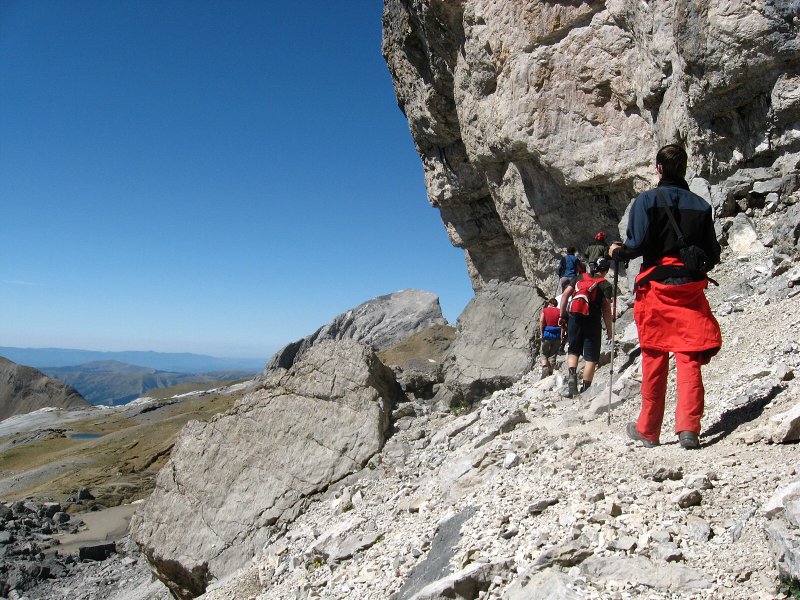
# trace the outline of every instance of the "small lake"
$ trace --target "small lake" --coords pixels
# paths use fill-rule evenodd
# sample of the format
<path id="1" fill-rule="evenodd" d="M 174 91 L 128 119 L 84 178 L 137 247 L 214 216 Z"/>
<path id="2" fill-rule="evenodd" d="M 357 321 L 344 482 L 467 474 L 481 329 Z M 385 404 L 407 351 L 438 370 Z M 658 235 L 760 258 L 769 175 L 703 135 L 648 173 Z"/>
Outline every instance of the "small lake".
<path id="1" fill-rule="evenodd" d="M 76 440 L 84 440 L 95 439 L 103 437 L 103 434 L 89 433 L 76 433 L 68 435 L 70 438 Z"/>

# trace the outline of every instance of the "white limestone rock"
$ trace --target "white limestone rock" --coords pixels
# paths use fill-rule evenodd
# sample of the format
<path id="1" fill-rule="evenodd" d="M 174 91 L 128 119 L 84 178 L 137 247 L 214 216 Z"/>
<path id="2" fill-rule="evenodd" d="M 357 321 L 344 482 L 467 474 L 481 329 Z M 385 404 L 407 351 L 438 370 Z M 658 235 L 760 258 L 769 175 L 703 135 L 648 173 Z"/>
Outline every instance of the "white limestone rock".
<path id="1" fill-rule="evenodd" d="M 734 219 L 733 223 L 728 233 L 728 245 L 737 255 L 746 256 L 755 254 L 761 252 L 764 248 L 759 239 L 753 223 L 744 213 L 739 213 Z"/>

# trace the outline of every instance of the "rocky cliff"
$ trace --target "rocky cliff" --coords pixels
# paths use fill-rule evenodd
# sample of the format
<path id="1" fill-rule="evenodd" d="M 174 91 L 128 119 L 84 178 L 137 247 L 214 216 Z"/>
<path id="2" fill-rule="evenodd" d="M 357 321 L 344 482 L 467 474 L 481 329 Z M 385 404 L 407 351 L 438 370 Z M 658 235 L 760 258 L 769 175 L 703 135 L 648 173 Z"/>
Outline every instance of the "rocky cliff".
<path id="1" fill-rule="evenodd" d="M 654 152 L 663 144 L 678 141 L 688 146 L 691 172 L 729 201 L 731 186 L 721 186 L 741 168 L 774 167 L 782 174 L 794 170 L 800 145 L 800 54 L 798 46 L 800 4 L 797 0 L 701 2 L 682 0 L 643 2 L 639 0 L 575 1 L 495 0 L 385 0 L 383 52 L 392 75 L 398 100 L 422 160 L 430 202 L 437 208 L 454 245 L 464 249 L 470 275 L 477 289 L 486 281 L 521 276 L 535 283 L 548 278 L 557 252 L 567 244 L 586 245 L 597 230 L 615 231 L 631 198 L 654 182 Z"/>
<path id="2" fill-rule="evenodd" d="M 33 368 L 17 364 L 4 358 L 0 357 L 0 420 L 16 415 L 31 412 L 46 407 L 69 408 L 80 408 L 92 406 L 78 392 L 69 386 L 47 376 L 41 372 Z"/>

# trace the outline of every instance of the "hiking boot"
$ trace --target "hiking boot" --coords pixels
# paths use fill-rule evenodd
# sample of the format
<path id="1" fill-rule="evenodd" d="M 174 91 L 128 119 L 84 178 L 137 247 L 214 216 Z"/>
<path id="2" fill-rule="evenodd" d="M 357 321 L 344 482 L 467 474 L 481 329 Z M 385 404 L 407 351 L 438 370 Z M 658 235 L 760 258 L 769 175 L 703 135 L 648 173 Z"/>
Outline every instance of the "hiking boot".
<path id="1" fill-rule="evenodd" d="M 636 422 L 628 422 L 626 429 L 627 436 L 632 440 L 641 442 L 644 447 L 651 448 L 659 446 L 660 444 L 659 440 L 653 441 L 647 440 L 640 435 L 636 428 Z"/>
<path id="2" fill-rule="evenodd" d="M 688 450 L 691 449 L 697 449 L 700 447 L 699 438 L 698 434 L 692 431 L 682 431 L 678 433 L 679 440 L 681 447 Z"/>
<path id="3" fill-rule="evenodd" d="M 574 398 L 578 396 L 579 392 L 577 381 L 577 377 L 570 376 L 568 379 L 568 386 L 567 384 L 568 389 L 567 398 Z"/>

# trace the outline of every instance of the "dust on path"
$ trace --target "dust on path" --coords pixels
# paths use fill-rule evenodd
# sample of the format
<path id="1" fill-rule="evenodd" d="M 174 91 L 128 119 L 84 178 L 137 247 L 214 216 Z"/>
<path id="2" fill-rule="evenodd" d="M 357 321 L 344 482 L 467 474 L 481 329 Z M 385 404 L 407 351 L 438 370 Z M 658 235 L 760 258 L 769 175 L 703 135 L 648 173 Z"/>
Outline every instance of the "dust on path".
<path id="1" fill-rule="evenodd" d="M 58 534 L 53 537 L 61 542 L 54 549 L 63 554 L 77 552 L 79 547 L 84 545 L 108 541 L 114 541 L 124 536 L 127 532 L 131 517 L 141 502 L 131 503 L 105 509 L 74 515 L 84 521 L 86 528 L 74 534 Z"/>

